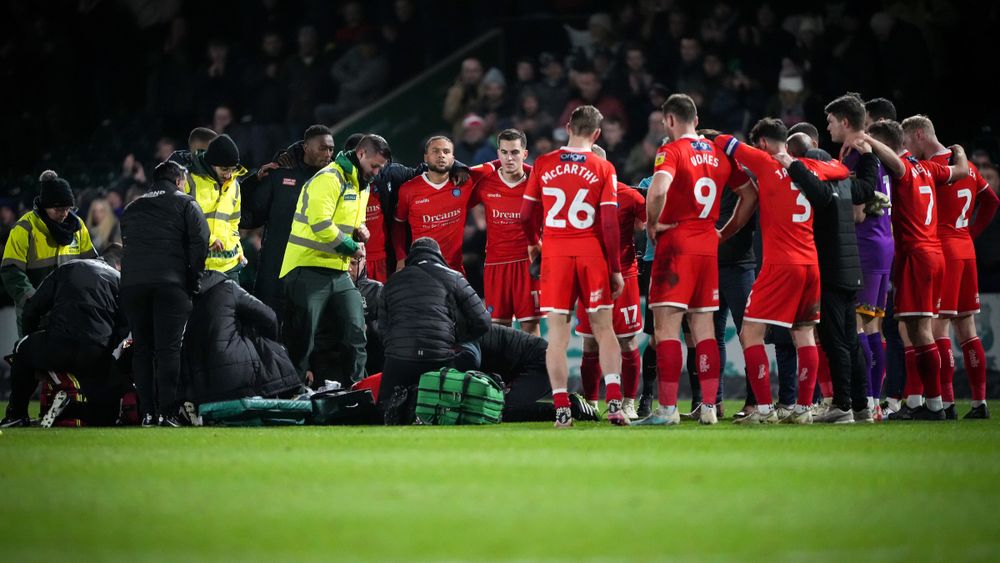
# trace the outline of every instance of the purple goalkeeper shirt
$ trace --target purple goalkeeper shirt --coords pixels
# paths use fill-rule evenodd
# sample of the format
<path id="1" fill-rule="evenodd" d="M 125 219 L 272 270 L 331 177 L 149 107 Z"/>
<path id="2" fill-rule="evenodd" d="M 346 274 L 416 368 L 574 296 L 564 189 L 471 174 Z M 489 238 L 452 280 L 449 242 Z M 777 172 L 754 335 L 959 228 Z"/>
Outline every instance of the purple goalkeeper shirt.
<path id="1" fill-rule="evenodd" d="M 892 235 L 890 209 L 887 209 L 885 215 L 878 217 L 867 216 L 861 223 L 856 225 L 856 230 L 861 266 L 864 273 L 883 272 L 891 272 L 894 249 L 894 244 Z M 891 177 L 880 161 L 878 167 L 878 180 L 876 189 L 887 196 L 891 196 Z M 841 162 L 853 172 L 856 167 L 861 155 L 858 151 L 851 148 Z"/>

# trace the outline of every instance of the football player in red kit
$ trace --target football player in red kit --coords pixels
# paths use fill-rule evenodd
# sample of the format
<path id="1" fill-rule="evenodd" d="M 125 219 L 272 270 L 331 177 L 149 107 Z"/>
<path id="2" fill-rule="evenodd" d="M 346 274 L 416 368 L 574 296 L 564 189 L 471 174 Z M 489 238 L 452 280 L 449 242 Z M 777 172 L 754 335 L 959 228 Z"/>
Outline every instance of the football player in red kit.
<path id="1" fill-rule="evenodd" d="M 569 319 L 575 307 L 582 307 L 587 313 L 600 353 L 600 363 L 605 379 L 609 421 L 617 425 L 629 425 L 622 408 L 620 347 L 614 333 L 611 314 L 614 301 L 622 292 L 624 287 L 620 261 L 616 187 L 617 181 L 614 167 L 607 161 L 593 154 L 591 147 L 600 135 L 603 116 L 595 107 L 587 105 L 574 109 L 566 128 L 569 138 L 566 146 L 537 158 L 526 188 L 521 213 L 522 227 L 529 243 L 529 256 L 533 261 L 541 252 L 540 231 L 544 223 L 544 257 L 541 268 L 541 310 L 548 313 L 548 344 L 546 359 L 556 412 L 556 427 L 572 427 L 572 417 L 567 387 L 568 376 L 567 351 L 570 332 Z"/>
<path id="2" fill-rule="evenodd" d="M 619 226 L 622 272 L 626 288 L 615 301 L 612 311 L 614 331 L 622 351 L 622 374 L 623 409 L 630 420 L 638 419 L 635 403 L 642 366 L 638 345 L 637 335 L 643 331 L 643 319 L 640 313 L 641 301 L 638 278 L 638 265 L 635 249 L 635 235 L 645 227 L 645 199 L 639 191 L 620 182 L 617 185 Z M 600 379 L 599 350 L 596 341 L 593 337 L 587 315 L 578 308 L 576 333 L 584 339 L 580 371 L 585 399 L 596 409 L 599 396 Z M 594 145 L 593 152 L 604 159 L 605 151 L 599 145 Z"/>
<path id="3" fill-rule="evenodd" d="M 865 138 L 886 169 L 896 181 L 892 195 L 892 219 L 896 250 L 893 267 L 894 315 L 899 322 L 908 364 L 906 385 L 906 408 L 889 415 L 888 420 L 944 420 L 946 416 L 941 395 L 941 357 L 934 339 L 932 321 L 939 313 L 944 272 L 944 258 L 938 232 L 938 208 L 935 186 L 957 181 L 967 177 L 969 172 L 968 162 L 962 147 L 952 146 L 956 166 L 946 166 L 930 161 L 922 161 L 905 149 L 902 126 L 894 121 L 883 121 L 871 125 Z M 913 374 L 919 374 L 919 382 Z M 926 405 L 921 404 L 926 396 Z"/>
<path id="4" fill-rule="evenodd" d="M 808 424 L 812 422 L 811 408 L 819 364 L 819 354 L 812 326 L 820 320 L 820 270 L 813 235 L 813 214 L 811 204 L 791 180 L 785 168 L 774 155 L 786 155 L 787 128 L 779 119 L 766 118 L 759 121 L 750 132 L 751 147 L 728 135 L 716 136 L 715 143 L 757 178 L 763 253 L 762 269 L 749 295 L 740 333 L 750 383 L 758 402 L 757 410 L 735 421 L 741 424 L 773 423 L 779 420 L 773 408 L 769 374 L 770 361 L 765 350 L 764 339 L 768 324 L 789 328 L 797 352 L 798 368 L 798 390 L 796 403 L 786 421 L 790 423 Z M 807 159 L 799 159 L 823 181 L 843 180 L 849 176 L 848 169 L 837 161 L 823 162 Z M 723 231 L 724 238 L 730 234 L 728 224 Z"/>
<path id="5" fill-rule="evenodd" d="M 463 274 L 462 248 L 467 212 L 474 185 L 482 178 L 494 171 L 494 166 L 490 163 L 472 167 L 470 171 L 470 182 L 457 187 L 449 177 L 454 161 L 454 143 L 445 136 L 434 136 L 425 143 L 424 160 L 428 167 L 426 172 L 400 186 L 392 233 L 392 242 L 397 261 L 396 270 L 400 270 L 405 264 L 408 241 L 428 236 L 437 242 L 449 267 Z"/>
<path id="6" fill-rule="evenodd" d="M 732 166 L 717 147 L 695 133 L 698 121 L 696 105 L 688 95 L 676 94 L 669 97 L 662 106 L 664 124 L 671 140 L 662 146 L 656 154 L 653 179 L 647 197 L 647 230 L 650 240 L 656 243 L 648 300 L 653 311 L 659 383 L 658 408 L 639 425 L 674 425 L 680 422 L 677 399 L 683 355 L 680 334 L 682 320 L 686 315 L 697 355 L 696 365 L 704 399 L 699 420 L 705 424 L 717 424 L 715 405 L 708 403 L 716 397 L 721 369 L 713 316 L 719 305 L 717 257 L 719 238 L 715 225 L 720 213 L 721 190 L 727 185 L 739 185 L 738 193 L 744 194 L 746 181 L 731 184 Z"/>
<path id="7" fill-rule="evenodd" d="M 507 129 L 498 134 L 497 141 L 498 145 L 499 169 L 479 180 L 474 187 L 471 205 L 483 204 L 485 213 L 486 225 L 486 256 L 484 268 L 484 302 L 493 322 L 509 326 L 516 317 L 522 330 L 537 336 L 539 332 L 540 310 L 538 282 L 530 276 L 526 239 L 520 224 L 520 214 L 524 191 L 532 167 L 523 163 L 528 153 L 525 133 L 515 129 Z"/>
<path id="8" fill-rule="evenodd" d="M 986 403 L 986 369 L 983 346 L 976 332 L 974 315 L 980 311 L 976 257 L 973 238 L 983 231 L 992 220 L 1000 201 L 973 163 L 969 163 L 969 177 L 949 183 L 937 183 L 935 195 L 938 206 L 938 233 L 945 261 L 945 275 L 943 279 L 939 318 L 932 321 L 932 328 L 941 359 L 941 376 L 942 398 L 947 419 L 957 419 L 954 404 L 954 360 L 950 329 L 954 326 L 964 357 L 972 395 L 972 409 L 965 417 L 975 419 L 990 418 Z M 933 123 L 926 116 L 913 116 L 903 121 L 904 145 L 917 159 L 928 160 L 947 167 L 951 162 L 952 152 L 938 140 Z"/>

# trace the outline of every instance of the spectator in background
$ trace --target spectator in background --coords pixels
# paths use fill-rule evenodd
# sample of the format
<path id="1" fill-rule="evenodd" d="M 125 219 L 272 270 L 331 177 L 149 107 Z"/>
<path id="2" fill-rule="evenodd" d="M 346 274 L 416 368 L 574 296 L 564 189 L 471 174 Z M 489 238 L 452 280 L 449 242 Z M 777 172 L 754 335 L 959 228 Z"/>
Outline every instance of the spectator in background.
<path id="1" fill-rule="evenodd" d="M 658 149 L 662 144 L 667 132 L 663 122 L 664 118 L 662 111 L 656 110 L 649 114 L 647 122 L 647 130 L 641 142 L 632 149 L 625 164 L 624 171 L 619 171 L 623 182 L 634 186 L 643 178 L 649 175 L 653 168 L 654 159 Z"/>
<path id="2" fill-rule="evenodd" d="M 132 153 L 128 153 L 122 161 L 121 174 L 114 184 L 112 189 L 123 193 L 134 185 L 145 185 L 147 181 L 143 165 Z"/>
<path id="3" fill-rule="evenodd" d="M 569 122 L 570 115 L 578 107 L 584 105 L 591 105 L 597 108 L 604 118 L 614 118 L 620 120 L 628 128 L 628 119 L 624 107 L 619 99 L 603 92 L 603 85 L 592 68 L 578 72 L 576 83 L 579 96 L 570 100 L 565 106 L 556 126 L 560 127 Z"/>
<path id="4" fill-rule="evenodd" d="M 517 61 L 515 69 L 516 77 L 515 83 L 511 91 L 515 99 L 521 99 L 525 91 L 534 91 L 537 80 L 535 65 L 532 59 L 527 57 L 522 57 Z"/>
<path id="5" fill-rule="evenodd" d="M 630 145 L 625 142 L 625 131 L 622 123 L 618 119 L 605 119 L 602 123 L 602 131 L 600 142 L 606 153 L 606 159 L 615 166 L 616 171 L 624 172 L 627 160 L 630 150 Z"/>
<path id="6" fill-rule="evenodd" d="M 203 69 L 199 74 L 195 88 L 197 103 L 198 118 L 204 122 L 210 118 L 219 106 L 226 105 L 232 107 L 237 103 L 241 94 L 241 84 L 242 74 L 230 59 L 229 47 L 222 39 L 211 39 L 207 47 L 207 60 Z"/>
<path id="7" fill-rule="evenodd" d="M 357 38 L 357 42 L 332 65 L 331 72 L 333 79 L 339 86 L 339 94 L 335 104 L 324 104 L 317 107 L 317 121 L 333 124 L 366 107 L 382 95 L 390 75 L 389 62 L 381 52 L 378 44 L 372 34 Z"/>
<path id="8" fill-rule="evenodd" d="M 745 109 L 740 105 L 742 95 L 737 88 L 750 86 L 744 80 L 729 73 L 725 69 L 723 58 L 718 51 L 708 51 L 703 58 L 703 67 L 705 78 L 704 89 L 704 105 L 699 107 L 704 108 L 704 122 L 721 131 L 739 131 L 743 130 L 748 119 Z"/>
<path id="9" fill-rule="evenodd" d="M 121 243 L 121 236 L 118 218 L 114 214 L 106 198 L 97 198 L 90 203 L 85 224 L 91 236 L 92 243 L 99 253 L 103 253 L 106 248 L 115 243 Z"/>
<path id="10" fill-rule="evenodd" d="M 679 92 L 688 93 L 695 91 L 702 91 L 704 84 L 704 73 L 702 63 L 702 47 L 700 41 L 693 37 L 685 37 L 680 40 L 679 49 L 679 63 L 674 72 L 674 89 Z"/>
<path id="11" fill-rule="evenodd" d="M 168 160 L 170 156 L 177 148 L 176 143 L 171 137 L 161 137 L 156 144 L 154 155 L 155 165 Z"/>
<path id="12" fill-rule="evenodd" d="M 541 156 L 556 149 L 556 145 L 553 139 L 549 136 L 541 136 L 536 138 L 532 144 L 532 148 L 529 152 L 529 157 L 524 161 L 529 164 L 532 164 L 537 156 Z"/>
<path id="13" fill-rule="evenodd" d="M 539 135 L 546 135 L 550 134 L 554 125 L 554 121 L 551 115 L 541 107 L 540 102 L 534 91 L 526 89 L 522 91 L 518 106 L 513 118 L 513 127 L 524 132 L 528 138 L 534 138 Z"/>
<path id="14" fill-rule="evenodd" d="M 646 54 L 638 43 L 630 43 L 625 48 L 625 62 L 624 77 L 617 84 L 621 99 L 627 108 L 630 123 L 635 124 L 641 123 L 647 114 L 655 108 L 649 105 L 648 92 L 654 84 L 654 77 L 647 67 Z M 639 131 L 635 133 L 629 140 L 638 140 Z"/>
<path id="15" fill-rule="evenodd" d="M 218 134 L 216 135 L 228 134 L 232 135 L 232 131 L 228 131 L 233 124 L 234 126 L 234 115 L 230 107 L 225 105 L 221 105 L 216 107 L 212 115 L 212 128 L 210 128 Z"/>
<path id="16" fill-rule="evenodd" d="M 463 118 L 478 107 L 480 92 L 480 83 L 483 78 L 483 69 L 482 64 L 477 58 L 468 58 L 462 61 L 460 72 L 455 82 L 447 91 L 443 107 L 442 118 L 454 126 L 458 125 Z"/>
<path id="17" fill-rule="evenodd" d="M 497 129 L 500 125 L 501 119 L 508 118 L 512 115 L 514 109 L 507 92 L 506 80 L 502 72 L 493 66 L 484 76 L 481 83 L 479 101 L 476 112 L 483 117 L 486 125 L 487 132 Z"/>
<path id="18" fill-rule="evenodd" d="M 787 126 L 792 126 L 801 122 L 816 122 L 822 114 L 822 108 L 811 93 L 806 89 L 803 76 L 798 69 L 791 61 L 786 59 L 783 70 L 778 81 L 778 95 L 771 99 L 766 110 L 767 115 L 779 117 Z"/>
<path id="19" fill-rule="evenodd" d="M 288 111 L 286 119 L 289 132 L 293 139 L 314 120 L 314 111 L 317 104 L 332 98 L 333 88 L 329 81 L 329 63 L 320 51 L 317 29 L 311 25 L 305 25 L 299 29 L 297 38 L 298 52 L 286 62 L 282 74 L 282 81 L 287 89 L 288 97 Z"/>
<path id="20" fill-rule="evenodd" d="M 250 122 L 249 140 L 246 144 L 248 162 L 262 162 L 269 158 L 284 141 L 284 130 L 283 123 L 287 109 L 287 91 L 281 77 L 284 45 L 280 33 L 275 30 L 268 30 L 262 35 L 259 53 L 251 65 L 247 67 L 244 80 L 245 90 L 245 97 L 243 105 L 245 112 L 244 119 Z"/>
<path id="21" fill-rule="evenodd" d="M 343 24 L 334 31 L 334 47 L 339 56 L 343 56 L 347 52 L 372 36 L 374 29 L 365 20 L 363 5 L 359 0 L 348 0 L 342 7 Z"/>
<path id="22" fill-rule="evenodd" d="M 752 38 L 750 44 L 739 46 L 743 54 L 740 60 L 746 74 L 758 83 L 767 95 L 773 95 L 776 90 L 771 78 L 781 72 L 781 61 L 792 53 L 795 47 L 795 37 L 779 25 L 778 17 L 770 3 L 763 3 L 756 12 L 756 20 L 757 24 L 751 31 Z"/>
<path id="23" fill-rule="evenodd" d="M 393 17 L 391 22 L 383 27 L 382 32 L 383 39 L 386 43 L 390 65 L 394 78 L 401 81 L 410 78 L 422 69 L 424 61 L 424 56 L 421 49 L 414 48 L 414 46 L 424 44 L 424 34 L 415 17 L 416 11 L 412 0 L 394 0 L 393 5 Z"/>
<path id="24" fill-rule="evenodd" d="M 541 72 L 541 78 L 534 88 L 542 110 L 553 116 L 559 116 L 563 110 L 569 98 L 569 87 L 562 62 L 551 53 L 543 52 L 539 57 L 539 68 Z"/>
<path id="25" fill-rule="evenodd" d="M 493 160 L 496 156 L 496 149 L 492 146 L 487 138 L 487 132 L 483 118 L 475 114 L 469 114 L 462 122 L 461 136 L 454 149 L 455 159 L 472 166 Z"/>

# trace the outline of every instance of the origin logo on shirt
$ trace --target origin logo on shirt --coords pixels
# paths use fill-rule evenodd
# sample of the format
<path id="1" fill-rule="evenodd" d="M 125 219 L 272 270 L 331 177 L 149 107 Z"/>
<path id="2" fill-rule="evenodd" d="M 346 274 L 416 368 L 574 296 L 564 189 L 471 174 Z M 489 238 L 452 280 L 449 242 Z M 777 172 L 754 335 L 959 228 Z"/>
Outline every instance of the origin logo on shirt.
<path id="1" fill-rule="evenodd" d="M 587 158 L 586 154 L 578 153 L 564 153 L 560 155 L 560 161 L 581 162 L 586 162 Z"/>

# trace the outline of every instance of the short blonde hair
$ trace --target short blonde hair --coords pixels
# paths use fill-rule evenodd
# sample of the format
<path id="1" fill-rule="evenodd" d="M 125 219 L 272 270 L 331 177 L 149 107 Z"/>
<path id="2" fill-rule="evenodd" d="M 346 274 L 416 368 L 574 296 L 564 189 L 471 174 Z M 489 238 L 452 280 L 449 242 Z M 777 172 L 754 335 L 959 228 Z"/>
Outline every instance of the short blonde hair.
<path id="1" fill-rule="evenodd" d="M 911 133 L 917 130 L 923 130 L 927 135 L 936 136 L 935 128 L 931 120 L 926 115 L 918 114 L 904 119 L 901 124 L 904 132 Z"/>

